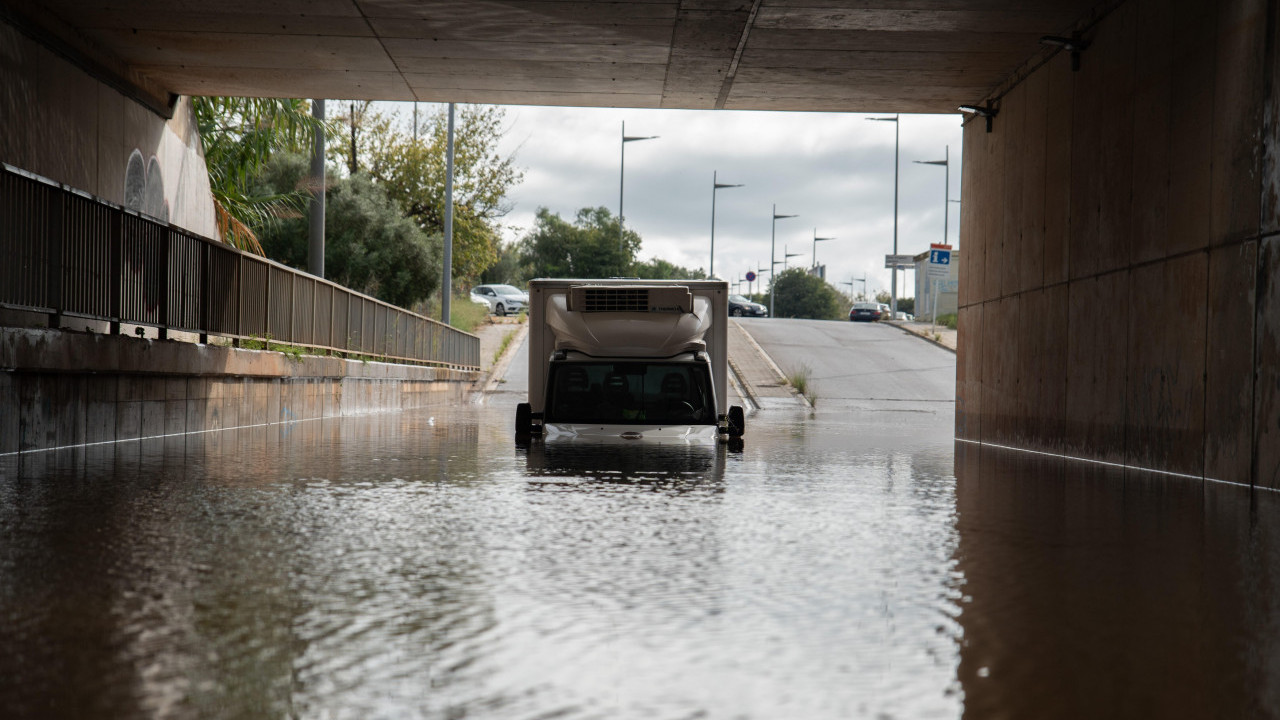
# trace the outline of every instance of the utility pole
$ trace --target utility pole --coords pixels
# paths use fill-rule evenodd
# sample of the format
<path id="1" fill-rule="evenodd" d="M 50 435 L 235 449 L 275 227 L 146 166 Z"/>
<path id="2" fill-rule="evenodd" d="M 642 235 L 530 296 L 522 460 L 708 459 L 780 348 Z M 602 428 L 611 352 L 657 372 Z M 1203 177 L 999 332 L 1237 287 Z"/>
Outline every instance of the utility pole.
<path id="1" fill-rule="evenodd" d="M 309 214 L 308 273 L 320 278 L 324 278 L 325 228 L 325 146 L 326 141 L 324 125 L 325 115 L 325 99 L 314 99 L 312 103 L 312 113 L 316 123 L 310 171 L 311 194 Z"/>

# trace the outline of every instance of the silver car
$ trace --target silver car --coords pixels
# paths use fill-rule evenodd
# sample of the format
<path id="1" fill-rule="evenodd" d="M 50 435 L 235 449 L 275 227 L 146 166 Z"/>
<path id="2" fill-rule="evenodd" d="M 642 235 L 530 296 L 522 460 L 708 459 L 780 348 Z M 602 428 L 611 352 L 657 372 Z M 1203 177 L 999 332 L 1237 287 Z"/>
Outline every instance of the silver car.
<path id="1" fill-rule="evenodd" d="M 488 304 L 491 312 L 500 316 L 504 316 L 510 313 L 517 313 L 526 308 L 528 301 L 528 294 L 510 285 L 498 284 L 477 285 L 471 292 L 472 297 L 481 299 Z"/>

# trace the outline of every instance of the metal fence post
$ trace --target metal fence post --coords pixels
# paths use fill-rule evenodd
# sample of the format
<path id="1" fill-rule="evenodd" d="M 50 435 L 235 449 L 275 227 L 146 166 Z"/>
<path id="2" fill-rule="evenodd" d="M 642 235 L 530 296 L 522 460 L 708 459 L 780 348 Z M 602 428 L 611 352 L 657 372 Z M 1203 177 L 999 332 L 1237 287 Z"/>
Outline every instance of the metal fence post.
<path id="1" fill-rule="evenodd" d="M 243 270 L 243 263 L 244 259 L 243 255 L 237 255 L 235 267 L 236 308 L 235 335 L 233 339 L 233 346 L 238 348 L 241 344 L 241 338 L 243 335 L 242 319 L 243 313 L 243 298 L 245 291 L 243 279 L 244 275 Z"/>
<path id="2" fill-rule="evenodd" d="M 199 258 L 199 291 L 197 300 L 199 308 L 199 320 L 200 330 L 199 343 L 208 344 L 208 329 L 211 323 L 210 302 L 209 297 L 211 293 L 209 271 L 211 248 L 206 242 L 199 242 L 200 253 Z"/>
<path id="3" fill-rule="evenodd" d="M 46 275 L 48 286 L 46 300 L 47 306 L 53 311 L 49 313 L 49 327 L 56 328 L 60 327 L 62 311 L 63 239 L 63 216 L 65 209 L 65 197 L 61 187 L 49 191 L 49 201 L 47 205 L 47 225 L 46 240 L 48 249 Z"/>
<path id="4" fill-rule="evenodd" d="M 121 297 L 122 289 L 123 263 L 123 235 L 125 216 L 121 208 L 112 208 L 113 220 L 111 224 L 109 248 L 110 258 L 109 298 L 110 334 L 119 334 L 122 316 L 122 301 Z"/>

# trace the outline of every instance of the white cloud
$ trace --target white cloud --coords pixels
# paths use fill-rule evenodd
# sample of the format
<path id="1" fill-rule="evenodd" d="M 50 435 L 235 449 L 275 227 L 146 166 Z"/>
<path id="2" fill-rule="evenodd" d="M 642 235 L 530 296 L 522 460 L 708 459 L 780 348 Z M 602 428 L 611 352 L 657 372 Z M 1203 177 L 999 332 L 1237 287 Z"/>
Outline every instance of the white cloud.
<path id="1" fill-rule="evenodd" d="M 746 184 L 716 193 L 715 273 L 731 281 L 769 262 L 771 208 L 800 217 L 777 222 L 777 258 L 787 249 L 801 253 L 791 264 L 809 264 L 815 232 L 838 239 L 818 244 L 818 260 L 828 265 L 828 279 L 837 284 L 867 275 L 869 290 L 888 289 L 890 276 L 884 268 L 884 255 L 893 251 L 893 123 L 868 122 L 862 114 L 508 107 L 502 153 L 515 152 L 526 177 L 509 195 L 514 210 L 505 218 L 507 240 L 514 240 L 532 225 L 536 208 L 544 206 L 568 219 L 580 208 L 604 205 L 616 214 L 618 203 L 621 123 L 625 120 L 628 135 L 659 135 L 659 139 L 626 144 L 625 221 L 643 237 L 642 257 L 661 257 L 681 265 L 706 268 L 709 262 L 713 170 L 721 182 Z M 942 167 L 915 165 L 912 160 L 940 160 L 950 146 L 950 197 L 960 199 L 961 116 L 902 115 L 901 119 L 898 252 L 917 254 L 942 239 L 944 194 Z M 955 245 L 959 238 L 959 205 L 950 205 L 949 239 Z M 900 291 L 912 281 L 899 275 Z"/>

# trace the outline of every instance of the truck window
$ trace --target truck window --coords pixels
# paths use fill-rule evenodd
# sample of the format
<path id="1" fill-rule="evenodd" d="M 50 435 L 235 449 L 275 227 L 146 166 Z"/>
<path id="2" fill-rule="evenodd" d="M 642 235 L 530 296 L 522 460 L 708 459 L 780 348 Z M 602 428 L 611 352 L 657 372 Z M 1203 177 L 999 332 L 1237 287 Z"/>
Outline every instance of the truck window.
<path id="1" fill-rule="evenodd" d="M 702 363 L 646 362 L 609 362 L 552 363 L 549 369 L 547 401 L 544 406 L 546 422 L 665 425 L 696 424 L 714 424 L 716 420 L 714 396 L 708 366 Z"/>

